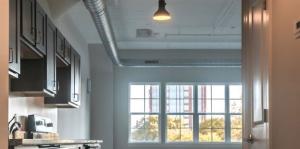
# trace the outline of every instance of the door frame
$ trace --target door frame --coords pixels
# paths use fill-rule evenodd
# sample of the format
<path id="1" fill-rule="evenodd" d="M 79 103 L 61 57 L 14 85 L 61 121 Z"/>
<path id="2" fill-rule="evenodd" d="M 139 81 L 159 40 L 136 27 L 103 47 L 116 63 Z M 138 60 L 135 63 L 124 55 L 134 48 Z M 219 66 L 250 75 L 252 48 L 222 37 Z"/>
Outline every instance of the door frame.
<path id="1" fill-rule="evenodd" d="M 9 86 L 8 79 L 9 81 L 8 68 L 8 60 L 9 39 L 9 0 L 1 0 L 0 3 L 0 17 L 2 21 L 0 24 L 0 30 L 1 34 L 0 39 L 0 83 L 1 81 L 0 90 L 0 110 L 1 108 L 0 117 L 1 117 L 0 122 L 0 148 L 7 148 L 8 146 L 8 96 L 9 92 L 8 90 Z"/>
<path id="2" fill-rule="evenodd" d="M 244 98 L 243 107 L 243 149 L 251 149 L 250 145 L 245 140 L 252 131 L 252 125 L 256 125 L 252 121 L 253 116 L 252 111 L 252 103 L 253 95 L 252 97 L 253 89 L 252 72 L 253 72 L 252 68 L 252 64 L 251 57 L 248 56 L 252 54 L 251 51 L 251 36 L 250 32 L 252 27 L 250 18 L 252 18 L 252 8 L 253 4 L 258 3 L 256 2 L 260 0 L 242 0 L 242 55 L 242 71 L 241 69 L 242 74 L 243 94 L 243 100 Z M 270 95 L 271 90 L 270 86 L 271 82 L 271 68 L 272 60 L 271 55 L 272 43 L 271 45 L 272 37 L 272 25 L 270 21 L 272 12 L 272 0 L 266 0 L 266 13 L 268 18 L 267 22 L 264 22 L 265 30 L 264 32 L 266 45 L 265 43 L 264 47 L 268 50 L 263 54 L 268 57 L 267 59 L 262 62 L 266 63 L 266 72 L 261 72 L 266 74 L 267 86 L 267 90 L 263 91 L 266 93 L 267 102 L 263 104 L 263 108 L 268 110 L 265 116 L 267 121 L 264 125 L 267 129 L 267 145 L 268 149 L 271 149 L 270 131 L 271 125 L 270 126 L 271 110 L 272 110 L 270 105 L 271 103 L 270 99 L 271 93 Z"/>

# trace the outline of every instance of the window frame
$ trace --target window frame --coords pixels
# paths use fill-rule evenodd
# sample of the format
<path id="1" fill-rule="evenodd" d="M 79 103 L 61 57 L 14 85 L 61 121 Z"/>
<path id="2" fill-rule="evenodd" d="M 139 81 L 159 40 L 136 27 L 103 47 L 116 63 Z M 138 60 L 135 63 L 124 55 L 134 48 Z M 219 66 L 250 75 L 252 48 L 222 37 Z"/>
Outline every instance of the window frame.
<path id="1" fill-rule="evenodd" d="M 160 144 L 162 141 L 161 131 L 162 131 L 161 127 L 162 123 L 161 121 L 162 109 L 161 102 L 162 98 L 161 93 L 162 95 L 161 90 L 162 92 L 161 83 L 159 82 L 130 82 L 128 85 L 128 92 L 127 90 L 128 96 L 127 100 L 128 106 L 128 126 L 128 136 L 127 134 L 128 139 L 128 143 L 131 144 Z M 151 85 L 158 85 L 159 87 L 159 93 L 158 97 L 159 101 L 159 112 L 157 113 L 153 113 L 147 112 L 149 113 L 143 112 L 131 112 L 131 99 L 130 95 L 131 91 L 131 85 L 144 85 L 142 86 Z M 141 142 L 136 142 L 132 141 L 130 135 L 131 137 L 131 116 L 133 115 L 157 115 L 158 117 L 158 133 L 159 138 L 157 142 L 145 142 L 147 141 Z M 144 100 L 146 99 L 145 96 L 145 92 L 144 94 Z M 145 91 L 145 87 L 144 90 Z"/>
<path id="2" fill-rule="evenodd" d="M 164 86 L 164 95 L 162 101 L 164 102 L 162 106 L 163 106 L 162 108 L 164 109 L 164 113 L 161 114 L 164 115 L 165 119 L 164 120 L 164 127 L 165 129 L 163 130 L 164 134 L 165 137 L 163 139 L 165 144 L 194 144 L 195 142 L 195 109 L 196 111 L 195 105 L 196 107 L 195 98 L 195 83 L 189 83 L 191 82 L 186 83 L 182 82 L 178 83 L 173 82 L 171 83 L 165 83 Z M 191 85 L 193 88 L 193 112 L 191 113 L 183 113 L 185 112 L 179 113 L 167 113 L 166 110 L 166 102 L 167 100 L 166 95 L 167 89 L 167 85 Z M 171 142 L 167 141 L 167 127 L 168 123 L 167 118 L 168 115 L 192 115 L 193 117 L 193 140 L 191 141 L 179 141 Z"/>
<path id="3" fill-rule="evenodd" d="M 174 145 L 194 145 L 201 144 L 205 145 L 224 144 L 242 144 L 242 142 L 231 142 L 231 115 L 237 115 L 242 117 L 242 124 L 244 117 L 243 118 L 244 101 L 243 97 L 241 98 L 242 104 L 242 113 L 230 113 L 230 100 L 229 93 L 230 95 L 229 86 L 232 85 L 239 85 L 243 86 L 241 82 L 202 82 L 130 82 L 128 85 L 128 118 L 129 122 L 128 131 L 128 144 L 134 145 L 135 144 L 164 144 L 169 145 L 167 144 Z M 159 142 L 130 142 L 130 125 L 131 127 L 130 120 L 130 85 L 159 85 L 159 114 L 158 112 L 159 120 Z M 187 142 L 167 142 L 167 115 L 175 115 L 166 112 L 166 95 L 167 85 L 193 85 L 193 113 L 181 113 L 193 116 L 193 141 Z M 224 121 L 225 125 L 224 130 L 225 134 L 225 138 L 224 142 L 199 142 L 199 116 L 206 114 L 198 113 L 198 85 L 225 85 L 225 113 L 210 113 L 206 115 L 225 115 L 224 116 L 225 120 Z M 176 115 L 179 113 L 175 114 Z"/>

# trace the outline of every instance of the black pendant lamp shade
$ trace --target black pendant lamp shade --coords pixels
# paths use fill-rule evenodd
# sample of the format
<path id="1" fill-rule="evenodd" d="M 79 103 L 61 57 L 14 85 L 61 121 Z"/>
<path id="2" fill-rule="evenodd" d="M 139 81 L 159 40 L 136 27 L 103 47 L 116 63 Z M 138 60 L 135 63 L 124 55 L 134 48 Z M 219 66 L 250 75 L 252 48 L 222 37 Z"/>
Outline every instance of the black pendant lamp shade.
<path id="1" fill-rule="evenodd" d="M 165 0 L 159 0 L 158 3 L 159 1 L 159 6 L 158 10 L 154 13 L 153 20 L 159 21 L 163 21 L 170 20 L 171 18 L 170 13 L 166 10 L 165 5 L 166 7 L 166 3 Z"/>

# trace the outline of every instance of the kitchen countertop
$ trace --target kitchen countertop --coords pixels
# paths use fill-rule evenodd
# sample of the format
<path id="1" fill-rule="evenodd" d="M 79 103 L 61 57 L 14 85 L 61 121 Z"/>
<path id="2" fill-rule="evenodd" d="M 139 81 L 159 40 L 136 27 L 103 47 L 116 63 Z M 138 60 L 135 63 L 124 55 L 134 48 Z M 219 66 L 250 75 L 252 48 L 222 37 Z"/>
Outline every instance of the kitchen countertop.
<path id="1" fill-rule="evenodd" d="M 38 145 L 64 145 L 81 144 L 100 144 L 104 142 L 101 140 L 59 140 L 53 140 L 35 139 L 10 139 L 9 142 L 9 146 L 18 146 L 23 145 L 21 146 Z"/>

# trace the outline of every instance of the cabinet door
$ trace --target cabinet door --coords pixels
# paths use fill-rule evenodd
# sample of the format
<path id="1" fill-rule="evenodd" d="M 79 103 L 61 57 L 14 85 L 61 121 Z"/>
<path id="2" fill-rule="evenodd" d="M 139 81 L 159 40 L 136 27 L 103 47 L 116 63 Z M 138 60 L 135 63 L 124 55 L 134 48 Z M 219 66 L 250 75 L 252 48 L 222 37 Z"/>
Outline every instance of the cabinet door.
<path id="1" fill-rule="evenodd" d="M 56 74 L 56 54 L 55 50 L 56 44 L 56 28 L 50 20 L 48 18 L 47 23 L 47 41 L 46 47 L 47 47 L 46 65 L 47 69 L 47 81 L 46 86 L 47 90 L 52 92 L 52 93 L 56 94 L 57 87 Z"/>
<path id="2" fill-rule="evenodd" d="M 67 40 L 65 40 L 65 52 L 64 50 L 65 54 L 64 52 L 65 57 L 65 61 L 69 64 L 70 64 L 71 58 L 71 46 Z"/>
<path id="3" fill-rule="evenodd" d="M 80 102 L 80 98 L 81 86 L 81 76 L 80 63 L 81 65 L 80 59 L 80 55 L 77 53 L 76 52 L 75 59 L 75 96 L 76 94 L 75 99 L 79 106 Z"/>
<path id="4" fill-rule="evenodd" d="M 80 92 L 81 82 L 80 65 L 80 56 L 76 51 L 72 49 L 71 62 L 71 102 L 72 102 L 78 105 L 80 104 Z"/>
<path id="5" fill-rule="evenodd" d="M 20 44 L 18 36 L 19 36 L 19 12 L 20 8 L 19 1 L 17 0 L 10 0 L 9 3 L 10 1 L 9 26 L 10 26 L 9 31 L 9 67 L 10 75 L 12 72 L 13 76 L 18 77 L 18 74 L 20 74 Z"/>
<path id="6" fill-rule="evenodd" d="M 65 45 L 64 44 L 65 40 L 63 35 L 57 30 L 56 39 L 57 40 L 56 51 L 61 58 L 64 58 L 64 49 Z"/>
<path id="7" fill-rule="evenodd" d="M 35 29 L 35 11 L 34 13 L 35 1 L 33 0 L 20 0 L 21 4 L 21 35 L 24 39 L 30 43 L 30 44 L 35 45 L 35 34 L 36 36 Z"/>
<path id="8" fill-rule="evenodd" d="M 36 14 L 35 29 L 35 33 L 36 39 L 35 41 L 36 47 L 41 53 L 46 54 L 46 18 L 46 14 L 39 4 L 37 3 L 36 2 L 35 16 Z"/>

